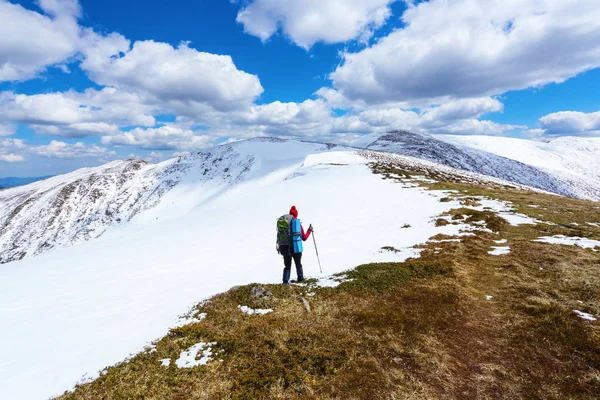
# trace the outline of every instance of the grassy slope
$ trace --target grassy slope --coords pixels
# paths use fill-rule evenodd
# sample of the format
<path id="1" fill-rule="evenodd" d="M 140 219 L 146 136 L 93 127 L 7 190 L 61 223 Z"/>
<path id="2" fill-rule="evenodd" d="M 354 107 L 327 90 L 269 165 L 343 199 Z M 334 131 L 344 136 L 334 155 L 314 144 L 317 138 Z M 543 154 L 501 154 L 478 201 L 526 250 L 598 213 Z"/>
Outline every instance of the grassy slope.
<path id="1" fill-rule="evenodd" d="M 497 186 L 466 183 L 451 177 L 418 171 L 439 183 L 426 183 L 430 188 L 454 190 L 466 207 L 452 211 L 452 217 L 484 222 L 500 235 L 482 232 L 457 242 L 431 242 L 425 245 L 421 259 L 398 263 L 360 265 L 346 276 L 353 279 L 335 287 L 265 285 L 275 298 L 261 305 L 249 302 L 250 286 L 235 288 L 200 305 L 192 313 L 208 313 L 204 321 L 175 329 L 156 343 L 156 350 L 145 352 L 108 369 L 93 383 L 82 385 L 59 399 L 211 399 L 215 398 L 344 399 L 500 398 L 593 399 L 600 393 L 600 323 L 583 321 L 572 312 L 576 309 L 600 315 L 600 253 L 573 247 L 532 242 L 538 236 L 560 234 L 600 239 L 600 230 L 585 222 L 600 222 L 600 204 Z M 477 204 L 477 195 L 511 201 L 518 211 L 554 224 L 510 226 L 491 212 L 470 211 L 467 207 Z M 206 366 L 184 369 L 162 366 L 158 360 L 165 358 L 178 359 L 180 352 L 199 342 L 217 342 L 222 353 Z M 409 180 L 418 172 L 383 163 L 373 163 L 373 171 L 386 179 Z M 498 238 L 507 239 L 512 252 L 502 257 L 487 254 Z M 265 316 L 248 316 L 237 309 L 238 304 L 275 309 Z M 301 298 L 310 300 L 311 312 L 304 308 Z"/>

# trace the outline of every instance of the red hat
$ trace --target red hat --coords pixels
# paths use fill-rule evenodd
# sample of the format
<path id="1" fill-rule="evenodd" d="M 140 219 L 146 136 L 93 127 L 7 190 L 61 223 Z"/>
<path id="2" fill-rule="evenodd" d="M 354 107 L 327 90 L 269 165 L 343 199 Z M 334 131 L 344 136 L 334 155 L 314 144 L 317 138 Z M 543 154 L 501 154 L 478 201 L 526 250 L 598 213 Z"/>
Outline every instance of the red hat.
<path id="1" fill-rule="evenodd" d="M 295 206 L 292 206 L 289 212 L 289 214 L 293 216 L 295 218 L 299 217 L 298 216 L 298 212 Z"/>

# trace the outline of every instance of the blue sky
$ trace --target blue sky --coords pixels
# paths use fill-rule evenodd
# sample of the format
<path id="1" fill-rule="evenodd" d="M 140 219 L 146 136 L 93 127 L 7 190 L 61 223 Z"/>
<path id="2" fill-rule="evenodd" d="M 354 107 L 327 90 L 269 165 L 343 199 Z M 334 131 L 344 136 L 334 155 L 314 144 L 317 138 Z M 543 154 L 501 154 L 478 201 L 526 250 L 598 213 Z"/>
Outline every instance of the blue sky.
<path id="1" fill-rule="evenodd" d="M 124 1 L 58 0 L 14 1 L 0 0 L 0 176 L 29 176 L 55 174 L 128 157 L 141 157 L 155 162 L 227 141 L 266 135 L 350 143 L 363 135 L 397 128 L 439 134 L 516 136 L 536 140 L 551 140 L 559 136 L 600 136 L 600 13 L 592 0 L 558 1 L 493 0 L 485 6 L 473 0 L 396 1 L 392 0 L 280 0 Z"/>

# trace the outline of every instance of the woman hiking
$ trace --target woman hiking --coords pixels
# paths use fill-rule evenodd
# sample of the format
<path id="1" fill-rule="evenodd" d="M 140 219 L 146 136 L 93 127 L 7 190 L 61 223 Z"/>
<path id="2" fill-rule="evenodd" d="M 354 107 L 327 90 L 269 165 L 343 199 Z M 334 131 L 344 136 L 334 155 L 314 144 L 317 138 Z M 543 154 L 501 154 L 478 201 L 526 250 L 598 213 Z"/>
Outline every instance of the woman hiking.
<path id="1" fill-rule="evenodd" d="M 295 206 L 292 206 L 289 213 L 279 218 L 277 222 L 277 250 L 283 257 L 284 261 L 283 284 L 289 284 L 292 260 L 293 259 L 296 267 L 297 277 L 297 282 L 304 281 L 303 270 L 301 262 L 303 247 L 302 242 L 307 240 L 313 230 L 312 225 L 309 226 L 308 231 L 305 232 L 300 220 L 298 218 L 298 212 Z"/>

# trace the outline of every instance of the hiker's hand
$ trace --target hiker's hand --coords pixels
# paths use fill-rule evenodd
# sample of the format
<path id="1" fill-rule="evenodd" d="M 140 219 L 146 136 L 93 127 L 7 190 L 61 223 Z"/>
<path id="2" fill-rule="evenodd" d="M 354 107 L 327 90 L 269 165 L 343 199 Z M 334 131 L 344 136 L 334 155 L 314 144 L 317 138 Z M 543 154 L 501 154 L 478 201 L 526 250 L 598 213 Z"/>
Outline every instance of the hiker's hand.
<path id="1" fill-rule="evenodd" d="M 309 232 L 313 232 L 314 230 L 312 226 L 312 225 L 311 223 L 308 229 Z"/>

